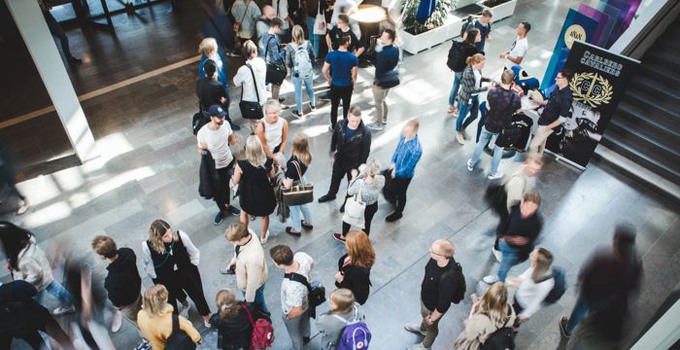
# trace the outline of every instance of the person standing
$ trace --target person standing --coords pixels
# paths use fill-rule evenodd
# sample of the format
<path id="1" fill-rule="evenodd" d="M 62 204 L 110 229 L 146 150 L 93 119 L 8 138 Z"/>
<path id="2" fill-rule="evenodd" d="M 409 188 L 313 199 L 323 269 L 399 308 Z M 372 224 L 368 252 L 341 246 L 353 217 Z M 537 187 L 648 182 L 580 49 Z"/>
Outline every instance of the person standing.
<path id="1" fill-rule="evenodd" d="M 417 350 L 430 349 L 439 332 L 438 324 L 442 317 L 448 310 L 452 301 L 452 297 L 458 288 L 458 284 L 463 282 L 458 280 L 457 274 L 449 272 L 456 267 L 456 262 L 453 257 L 454 253 L 454 245 L 448 240 L 438 239 L 430 246 L 430 258 L 425 268 L 425 274 L 421 286 L 420 298 L 422 321 L 418 323 L 409 323 L 404 326 L 406 330 L 413 333 L 424 336 L 422 342 L 410 347 L 409 350 Z"/>
<path id="2" fill-rule="evenodd" d="M 231 13 L 236 21 L 234 24 L 234 28 L 236 31 L 236 35 L 239 41 L 243 43 L 249 40 L 254 40 L 256 35 L 255 26 L 256 22 L 261 15 L 260 9 L 254 0 L 235 0 L 231 9 Z"/>
<path id="3" fill-rule="evenodd" d="M 460 90 L 458 96 L 458 103 L 459 113 L 456 120 L 456 138 L 459 144 L 463 145 L 467 137 L 465 131 L 466 127 L 478 117 L 479 109 L 479 93 L 486 91 L 488 87 L 482 87 L 482 82 L 486 82 L 490 80 L 483 77 L 481 71 L 484 66 L 486 59 L 484 55 L 478 53 L 466 59 L 467 66 L 462 74 Z M 469 111 L 470 116 L 466 117 Z"/>
<path id="4" fill-rule="evenodd" d="M 246 63 L 239 68 L 233 80 L 234 85 L 242 87 L 242 92 L 241 99 L 244 101 L 255 102 L 259 102 L 260 106 L 264 106 L 266 101 L 266 73 L 267 69 L 265 61 L 258 56 L 258 49 L 254 42 L 249 40 L 244 43 L 242 51 L 243 57 Z"/>
<path id="5" fill-rule="evenodd" d="M 219 349 L 226 350 L 245 350 L 250 348 L 253 329 L 247 313 L 253 314 L 253 310 L 249 309 L 245 303 L 237 300 L 233 292 L 228 289 L 220 289 L 216 295 L 216 307 L 218 311 L 210 318 L 211 327 L 218 330 L 218 343 Z"/>
<path id="6" fill-rule="evenodd" d="M 415 117 L 408 120 L 403 128 L 401 137 L 392 157 L 390 167 L 391 171 L 390 176 L 392 177 L 389 190 L 392 195 L 384 197 L 395 206 L 395 210 L 384 219 L 388 222 L 393 222 L 400 219 L 403 215 L 407 197 L 406 194 L 411 181 L 415 174 L 415 168 L 422 155 L 422 147 L 418 138 L 419 122 Z"/>
<path id="7" fill-rule="evenodd" d="M 31 207 L 31 203 L 28 199 L 16 186 L 17 166 L 13 160 L 9 151 L 2 141 L 0 141 L 0 191 L 6 185 L 9 189 L 9 193 L 14 194 L 20 201 L 20 205 L 16 215 L 22 215 Z"/>
<path id="8" fill-rule="evenodd" d="M 367 301 L 371 284 L 370 279 L 370 271 L 375 262 L 376 255 L 367 234 L 362 231 L 351 231 L 346 236 L 345 247 L 346 245 L 346 254 L 341 257 L 338 261 L 338 271 L 335 276 L 335 283 L 336 287 L 349 289 L 355 297 L 357 302 L 362 305 Z"/>
<path id="9" fill-rule="evenodd" d="M 238 161 L 231 181 L 235 185 L 241 183 L 240 190 L 240 201 L 242 208 L 240 219 L 241 222 L 247 225 L 249 220 L 249 216 L 261 217 L 261 243 L 265 244 L 269 235 L 269 215 L 271 215 L 276 207 L 276 200 L 273 188 L 270 179 L 274 178 L 275 174 L 275 170 L 272 158 L 267 157 L 259 138 L 255 135 L 251 135 L 246 139 L 245 155 L 245 159 Z"/>
<path id="10" fill-rule="evenodd" d="M 180 230 L 174 231 L 166 221 L 157 219 L 150 226 L 148 237 L 142 244 L 143 259 L 145 271 L 155 284 L 163 284 L 169 292 L 170 303 L 183 317 L 188 317 L 189 304 L 186 298 L 187 294 L 194 302 L 199 313 L 203 318 L 205 326 L 209 328 L 210 309 L 204 295 L 200 273 L 198 267 L 200 260 L 200 252 L 186 233 Z M 179 310 L 177 306 L 177 300 L 181 304 Z"/>
<path id="11" fill-rule="evenodd" d="M 336 126 L 338 113 L 337 112 L 341 99 L 343 106 L 343 118 L 346 119 L 350 106 L 354 83 L 355 83 L 357 78 L 358 64 L 357 56 L 348 51 L 350 36 L 344 35 L 339 38 L 339 45 L 337 50 L 330 51 L 326 56 L 322 71 L 323 74 L 330 86 L 331 110 L 330 116 L 331 122 L 329 129 L 333 131 Z"/>
<path id="12" fill-rule="evenodd" d="M 307 28 L 309 36 L 309 41 L 313 48 L 314 55 L 312 57 L 319 58 L 320 43 L 320 39 L 321 35 L 314 34 L 314 30 L 316 19 L 317 14 L 320 13 L 324 14 L 327 8 L 327 4 L 326 1 L 318 0 L 305 0 L 307 11 Z"/>
<path id="13" fill-rule="evenodd" d="M 287 66 L 290 70 L 291 80 L 295 89 L 295 97 L 297 110 L 292 113 L 299 118 L 303 117 L 302 100 L 302 84 L 304 83 L 310 104 L 311 112 L 315 112 L 316 105 L 313 81 L 314 77 L 312 62 L 315 58 L 314 49 L 310 43 L 304 39 L 304 32 L 302 26 L 296 25 L 292 31 L 292 42 L 286 46 L 286 58 Z"/>
<path id="14" fill-rule="evenodd" d="M 281 105 L 277 100 L 271 99 L 265 103 L 265 116 L 255 129 L 255 133 L 260 140 L 267 157 L 276 161 L 280 159 L 284 159 L 283 152 L 287 146 L 288 126 L 288 122 L 284 119 L 280 117 L 281 111 Z"/>
<path id="15" fill-rule="evenodd" d="M 224 85 L 218 81 L 217 64 L 213 61 L 209 59 L 203 65 L 205 76 L 197 81 L 196 93 L 199 100 L 199 108 L 202 113 L 207 114 L 209 107 L 213 105 L 220 105 L 227 114 L 226 117 L 231 129 L 236 131 L 241 130 L 239 126 L 233 123 L 228 114 L 230 99 L 229 89 Z"/>
<path id="16" fill-rule="evenodd" d="M 60 24 L 53 16 L 50 12 L 53 6 L 52 2 L 48 0 L 38 0 L 39 5 L 46 22 L 48 28 L 53 36 L 57 37 L 60 41 L 62 50 L 69 64 L 81 64 L 82 60 L 73 56 L 70 49 L 69 41 L 68 37 Z"/>
<path id="17" fill-rule="evenodd" d="M 486 41 L 491 39 L 491 30 L 492 24 L 491 24 L 493 15 L 492 11 L 488 9 L 482 10 L 482 12 L 480 17 L 473 22 L 468 24 L 465 30 L 466 32 L 473 28 L 479 30 L 479 41 L 476 42 L 475 45 L 477 52 L 484 53 L 485 45 Z M 465 37 L 462 39 L 465 40 Z"/>
<path id="18" fill-rule="evenodd" d="M 516 278 L 509 278 L 509 285 L 516 287 L 517 289 L 514 295 L 513 309 L 517 315 L 517 319 L 514 326 L 517 327 L 524 323 L 537 311 L 541 308 L 543 302 L 555 285 L 555 280 L 552 275 L 551 267 L 553 260 L 553 255 L 547 250 L 543 248 L 536 248 L 530 255 L 531 266 L 526 271 Z"/>
<path id="19" fill-rule="evenodd" d="M 236 142 L 229 124 L 224 124 L 226 117 L 226 112 L 218 105 L 211 105 L 207 113 L 210 117 L 211 122 L 204 125 L 197 133 L 197 140 L 199 155 L 205 150 L 210 151 L 210 156 L 213 158 L 217 175 L 217 184 L 213 198 L 219 210 L 214 219 L 213 223 L 218 226 L 228 213 L 235 216 L 240 215 L 240 210 L 230 204 L 230 199 L 229 174 L 233 172 L 234 164 L 234 158 L 228 145 Z"/>
<path id="20" fill-rule="evenodd" d="M 386 27 L 383 31 L 379 40 L 382 46 L 378 46 L 375 63 L 375 77 L 372 89 L 376 108 L 376 112 L 374 122 L 366 126 L 375 130 L 382 130 L 387 122 L 388 106 L 385 100 L 390 89 L 399 84 L 399 77 L 397 67 L 399 60 L 399 49 L 392 45 L 396 35 L 394 30 Z"/>
<path id="21" fill-rule="evenodd" d="M 344 288 L 338 288 L 330 294 L 329 301 L 330 310 L 320 315 L 317 319 L 316 326 L 322 336 L 321 343 L 322 349 L 327 350 L 336 350 L 347 323 L 351 322 L 364 321 L 365 316 L 360 306 L 355 300 L 355 298 L 351 290 Z"/>
<path id="22" fill-rule="evenodd" d="M 223 61 L 218 51 L 218 46 L 217 41 L 213 38 L 209 37 L 203 39 L 199 45 L 199 52 L 201 55 L 198 68 L 198 78 L 203 79 L 210 76 L 206 74 L 205 65 L 208 60 L 212 60 L 216 65 L 217 79 L 224 87 L 227 92 L 227 97 L 229 94 L 228 75 L 226 66 Z"/>
<path id="23" fill-rule="evenodd" d="M 512 89 L 514 82 L 514 74 L 512 70 L 504 70 L 501 76 L 501 84 L 492 89 L 488 92 L 487 99 L 490 108 L 483 126 L 481 135 L 476 145 L 472 156 L 467 162 L 467 170 L 472 172 L 479 161 L 483 150 L 502 130 L 511 124 L 512 120 L 512 115 L 521 108 L 521 99 Z M 498 169 L 503 154 L 504 148 L 494 144 L 492 161 L 488 179 L 493 180 L 498 179 L 503 177 L 503 173 L 499 172 Z"/>
<path id="24" fill-rule="evenodd" d="M 269 312 L 264 297 L 264 290 L 266 281 L 268 276 L 268 272 L 263 249 L 261 244 L 254 233 L 250 232 L 246 225 L 240 222 L 234 222 L 229 225 L 225 232 L 225 237 L 234 247 L 235 254 L 226 268 L 220 270 L 221 273 L 228 274 L 230 270 L 235 272 L 237 289 L 242 291 L 246 303 L 253 304 L 262 311 Z"/>
<path id="25" fill-rule="evenodd" d="M 284 278 L 281 285 L 281 298 L 283 322 L 291 339 L 293 350 L 302 350 L 304 346 L 310 341 L 310 316 L 308 312 L 308 289 L 305 283 L 311 284 L 311 271 L 314 265 L 313 259 L 307 254 L 303 252 L 298 252 L 294 254 L 288 245 L 278 245 L 270 249 L 270 255 L 276 267 L 284 271 Z"/>
<path id="26" fill-rule="evenodd" d="M 553 133 L 555 128 L 559 127 L 566 119 L 570 117 L 570 112 L 573 102 L 573 96 L 569 84 L 573 75 L 572 71 L 563 69 L 558 72 L 556 79 L 556 89 L 551 93 L 550 98 L 539 103 L 545 106 L 538 120 L 538 127 L 534 136 L 530 143 L 529 148 L 530 152 L 536 153 L 542 156 L 547 139 Z"/>
<path id="27" fill-rule="evenodd" d="M 256 22 L 256 32 L 258 40 L 262 38 L 268 31 L 270 27 L 272 20 L 276 17 L 276 13 L 274 9 L 271 5 L 264 5 L 262 8 L 262 15 Z M 262 45 L 262 40 L 258 41 L 257 40 L 258 46 L 263 53 L 265 48 Z"/>
<path id="28" fill-rule="evenodd" d="M 462 52 L 460 64 L 461 67 L 455 68 L 461 71 L 454 71 L 454 79 L 451 91 L 450 92 L 448 101 L 449 107 L 447 111 L 455 116 L 460 113 L 455 103 L 460 87 L 460 83 L 464 70 L 467 66 L 466 62 L 467 58 L 479 52 L 474 45 L 480 40 L 479 30 L 475 28 L 471 28 L 466 31 L 464 38 L 461 44 L 463 47 Z M 454 63 L 459 66 L 459 60 Z"/>
<path id="29" fill-rule="evenodd" d="M 359 172 L 355 169 L 350 170 L 351 178 L 348 187 L 346 202 L 347 198 L 357 195 L 359 201 L 365 204 L 364 213 L 364 224 L 361 228 L 367 235 L 370 234 L 371 223 L 374 216 L 378 209 L 378 199 L 385 184 L 385 179 L 383 175 L 380 175 L 380 163 L 376 160 L 372 159 L 364 165 L 359 166 Z M 342 229 L 342 233 L 335 232 L 332 237 L 341 242 L 345 242 L 345 237 L 352 226 L 343 220 Z M 344 212 L 344 203 L 339 211 Z"/>
<path id="30" fill-rule="evenodd" d="M 263 35 L 261 39 L 261 45 L 264 49 L 264 53 L 263 53 L 265 61 L 269 64 L 273 64 L 284 67 L 285 63 L 284 63 L 286 51 L 281 48 L 278 36 L 280 34 L 283 23 L 280 18 L 274 18 L 271 23 L 268 32 Z M 271 84 L 272 99 L 282 102 L 284 101 L 280 97 L 280 90 L 282 82 L 278 82 L 266 81 Z M 283 110 L 289 107 L 282 105 Z"/>
<path id="31" fill-rule="evenodd" d="M 304 133 L 297 133 L 293 141 L 291 156 L 286 165 L 286 170 L 287 188 L 305 181 L 305 175 L 312 160 L 312 156 L 310 152 L 309 142 Z M 301 237 L 301 231 L 303 227 L 310 230 L 313 228 L 311 212 L 307 203 L 300 205 L 289 205 L 290 212 L 291 226 L 285 228 L 285 232 L 296 237 Z"/>
<path id="32" fill-rule="evenodd" d="M 344 14 L 340 14 L 338 17 L 337 25 L 330 30 L 326 36 L 326 41 L 329 52 L 339 50 L 341 45 L 341 38 L 345 36 L 349 37 L 349 42 L 347 50 L 352 53 L 357 57 L 360 57 L 365 50 L 362 43 L 359 38 L 357 33 L 353 31 L 350 25 L 350 19 L 348 15 Z"/>
<path id="33" fill-rule="evenodd" d="M 93 250 L 100 258 L 108 263 L 107 269 L 108 273 L 104 282 L 104 286 L 107 291 L 109 299 L 115 308 L 111 327 L 111 331 L 115 333 L 119 331 L 122 325 L 122 317 L 125 317 L 133 326 L 137 327 L 137 315 L 141 307 L 141 278 L 137 269 L 136 260 L 136 256 L 133 250 L 129 248 L 122 248 L 118 249 L 115 242 L 110 236 L 98 235 L 93 239 L 91 244 Z"/>
<path id="34" fill-rule="evenodd" d="M 150 342 L 154 350 L 163 350 L 168 339 L 173 331 L 173 318 L 177 317 L 179 330 L 185 332 L 191 339 L 194 343 L 201 343 L 201 335 L 185 317 L 173 314 L 173 306 L 168 304 L 169 291 L 163 284 L 157 284 L 146 290 L 143 297 L 143 306 L 137 316 L 139 326 L 142 336 Z"/>
<path id="35" fill-rule="evenodd" d="M 518 25 L 517 30 L 517 37 L 513 43 L 510 50 L 505 52 L 500 55 L 500 58 L 506 59 L 513 65 L 520 65 L 527 53 L 529 47 L 527 37 L 528 32 L 532 29 L 530 23 L 523 21 Z"/>

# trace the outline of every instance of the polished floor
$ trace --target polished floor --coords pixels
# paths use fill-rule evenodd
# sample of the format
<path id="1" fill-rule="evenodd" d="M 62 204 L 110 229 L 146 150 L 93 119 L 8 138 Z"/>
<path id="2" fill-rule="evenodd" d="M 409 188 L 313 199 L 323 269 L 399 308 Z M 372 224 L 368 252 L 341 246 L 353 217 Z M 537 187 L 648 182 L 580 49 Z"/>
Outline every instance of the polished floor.
<path id="1" fill-rule="evenodd" d="M 105 265 L 91 254 L 89 243 L 93 236 L 106 233 L 141 255 L 140 246 L 153 219 L 162 218 L 188 233 L 201 250 L 200 269 L 207 299 L 211 303 L 218 288 L 235 288 L 234 277 L 221 275 L 217 271 L 231 256 L 231 249 L 222 235 L 228 221 L 217 227 L 211 223 L 216 210 L 215 203 L 201 199 L 197 192 L 199 159 L 188 123 L 197 106 L 194 95 L 195 65 L 189 65 L 83 103 L 102 156 L 82 166 L 61 165 L 18 185 L 36 203 L 26 215 L 14 216 L 16 202 L 6 199 L 0 207 L 0 218 L 29 227 L 46 249 L 66 241 L 73 254 L 88 258 L 98 278 L 105 274 Z M 460 147 L 454 140 L 453 119 L 444 113 L 452 76 L 445 66 L 448 45 L 441 45 L 420 54 L 406 57 L 402 67 L 402 84 L 389 93 L 390 120 L 386 131 L 374 132 L 371 156 L 387 165 L 405 119 L 419 117 L 424 154 L 410 188 L 406 216 L 396 223 L 384 223 L 384 217 L 392 210 L 381 199 L 370 237 L 379 256 L 371 274 L 373 288 L 364 309 L 374 338 L 371 349 L 404 349 L 417 341 L 417 337 L 403 330 L 404 323 L 418 320 L 419 309 L 418 292 L 431 241 L 440 238 L 450 239 L 456 246 L 456 258 L 464 268 L 470 294 L 479 278 L 496 271 L 497 264 L 489 252 L 496 220 L 482 199 L 490 159 L 486 157 L 472 174 L 465 169 L 465 162 L 473 152 L 472 142 Z M 680 225 L 678 205 L 666 202 L 657 195 L 595 161 L 583 173 L 549 158 L 537 184 L 544 201 L 542 211 L 547 221 L 539 243 L 556 254 L 556 264 L 566 269 L 570 288 L 560 302 L 539 311 L 521 330 L 517 338 L 518 349 L 557 349 L 560 345 L 557 324 L 559 317 L 569 313 L 574 303 L 576 277 L 581 264 L 597 246 L 609 244 L 614 224 L 627 220 L 639 229 L 638 251 L 646 269 L 639 297 L 632 301 L 623 348 L 634 339 L 680 279 Z M 488 50 L 490 58 L 484 71 L 492 75 L 504 64 L 495 57 L 512 43 L 517 22 L 528 19 L 534 25 L 526 67 L 539 75 L 545 68 L 566 10 L 577 1 L 520 0 L 515 17 L 496 24 Z M 271 237 L 267 247 L 282 243 L 311 255 L 317 261 L 313 274 L 331 290 L 337 260 L 345 248 L 329 236 L 341 226 L 340 202 L 311 205 L 315 229 L 296 239 L 283 233 L 285 225 L 272 218 Z M 2 131 L 13 143 L 26 145 L 19 154 L 31 153 L 41 164 L 70 155 L 57 117 L 47 115 Z M 305 132 L 310 138 L 315 158 L 308 177 L 316 184 L 318 197 L 328 188 L 330 163 L 328 152 L 330 135 L 327 131 L 329 107 L 320 103 L 317 112 L 301 120 L 284 111 L 292 132 Z M 265 294 L 274 315 L 276 342 L 274 349 L 288 349 L 291 345 L 280 317 L 279 290 L 282 273 L 269 262 L 270 275 Z M 441 332 L 432 349 L 451 349 L 471 305 L 469 299 L 451 308 L 440 324 Z M 372 69 L 361 69 L 352 102 L 365 110 L 365 122 L 373 115 L 371 90 Z M 112 336 L 117 349 L 130 349 L 138 340 L 135 328 L 126 323 L 121 332 Z M 214 348 L 215 333 L 204 328 L 194 308 L 190 318 L 204 334 L 204 349 Z M 179 42 L 177 59 L 192 56 L 195 42 Z M 500 171 L 508 173 L 520 166 L 515 160 L 503 160 Z M 284 85 L 284 97 L 293 101 L 292 86 Z M 520 274 L 527 264 L 512 269 L 510 275 Z M 314 350 L 320 346 L 318 335 L 312 342 Z M 232 104 L 231 113 L 238 116 L 237 107 Z M 230 60 L 232 70 L 241 62 Z M 130 73 L 123 67 L 121 77 Z M 15 341 L 16 349 L 25 346 Z M 145 277 L 144 286 L 152 285 Z"/>

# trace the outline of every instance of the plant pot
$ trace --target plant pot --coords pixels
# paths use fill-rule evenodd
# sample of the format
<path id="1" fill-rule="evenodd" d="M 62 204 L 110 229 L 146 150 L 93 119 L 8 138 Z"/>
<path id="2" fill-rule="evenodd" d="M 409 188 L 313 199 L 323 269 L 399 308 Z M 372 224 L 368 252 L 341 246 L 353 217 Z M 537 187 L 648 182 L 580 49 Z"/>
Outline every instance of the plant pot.
<path id="1" fill-rule="evenodd" d="M 415 35 L 402 30 L 400 30 L 401 48 L 408 53 L 415 54 L 447 41 L 459 35 L 459 32 L 462 25 L 462 19 L 455 16 L 451 15 L 445 24 L 441 26 L 425 32 Z"/>
<path id="2" fill-rule="evenodd" d="M 493 7 L 489 7 L 480 2 L 480 6 L 485 9 L 490 9 L 493 13 L 493 22 L 496 22 L 511 16 L 514 14 L 515 8 L 517 4 L 517 0 L 512 0 L 499 5 Z"/>

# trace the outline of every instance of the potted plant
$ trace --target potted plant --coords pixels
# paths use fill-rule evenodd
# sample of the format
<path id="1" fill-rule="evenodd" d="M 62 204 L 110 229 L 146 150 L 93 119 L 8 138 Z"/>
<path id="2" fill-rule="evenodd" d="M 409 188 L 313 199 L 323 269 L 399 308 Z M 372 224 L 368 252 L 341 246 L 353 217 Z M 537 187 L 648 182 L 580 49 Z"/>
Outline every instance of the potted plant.
<path id="1" fill-rule="evenodd" d="M 493 13 L 493 21 L 495 22 L 511 16 L 513 15 L 518 0 L 485 0 L 480 4 L 486 9 L 490 9 Z"/>
<path id="2" fill-rule="evenodd" d="M 402 28 L 400 32 L 402 49 L 410 53 L 414 54 L 446 41 L 457 35 L 462 23 L 462 20 L 450 14 L 458 0 L 437 0 L 434 11 L 428 19 L 424 21 L 420 21 L 416 17 L 419 5 L 421 0 L 405 0 L 403 4 L 401 18 Z"/>

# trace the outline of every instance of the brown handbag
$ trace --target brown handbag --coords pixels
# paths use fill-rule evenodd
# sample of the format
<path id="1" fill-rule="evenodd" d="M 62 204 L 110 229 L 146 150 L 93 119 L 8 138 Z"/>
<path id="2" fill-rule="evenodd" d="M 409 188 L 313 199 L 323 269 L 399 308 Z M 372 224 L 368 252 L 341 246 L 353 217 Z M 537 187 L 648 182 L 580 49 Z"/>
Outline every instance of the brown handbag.
<path id="1" fill-rule="evenodd" d="M 287 189 L 283 189 L 282 193 L 283 195 L 283 201 L 286 205 L 291 206 L 295 206 L 309 203 L 313 202 L 314 198 L 313 193 L 314 189 L 314 185 L 310 183 L 303 183 L 303 179 L 300 167 L 298 161 L 294 161 L 293 163 L 295 166 L 299 176 L 299 184 L 291 186 L 291 188 Z"/>

